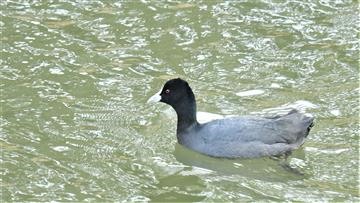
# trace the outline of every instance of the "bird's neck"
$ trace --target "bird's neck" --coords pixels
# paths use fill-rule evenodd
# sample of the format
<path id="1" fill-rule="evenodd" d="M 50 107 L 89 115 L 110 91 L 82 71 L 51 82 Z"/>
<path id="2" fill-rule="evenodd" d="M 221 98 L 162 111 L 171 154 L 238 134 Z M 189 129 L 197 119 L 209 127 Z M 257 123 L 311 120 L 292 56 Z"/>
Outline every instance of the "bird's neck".
<path id="1" fill-rule="evenodd" d="M 196 102 L 194 101 L 187 101 L 189 102 L 185 102 L 180 105 L 179 104 L 175 110 L 177 114 L 177 134 L 181 134 L 185 132 L 189 129 L 197 125 L 199 125 L 198 124 L 196 116 Z"/>

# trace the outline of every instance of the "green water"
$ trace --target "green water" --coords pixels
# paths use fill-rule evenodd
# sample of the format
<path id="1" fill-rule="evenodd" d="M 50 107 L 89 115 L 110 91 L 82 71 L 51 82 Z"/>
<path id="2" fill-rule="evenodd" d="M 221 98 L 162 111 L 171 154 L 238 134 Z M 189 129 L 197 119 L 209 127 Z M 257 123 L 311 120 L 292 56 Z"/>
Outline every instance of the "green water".
<path id="1" fill-rule="evenodd" d="M 1 120 L 0 144 L 1 148 L 1 200 L 6 201 L 199 201 L 205 202 L 226 201 L 355 201 L 359 201 L 359 20 L 358 1 L 285 1 L 187 1 L 124 1 L 16 1 L 4 0 L 0 2 L 1 58 Z M 295 152 L 288 160 L 289 164 L 303 175 L 281 167 L 278 161 L 266 158 L 251 160 L 230 160 L 210 158 L 188 150 L 176 144 L 176 116 L 165 104 L 148 105 L 145 100 L 158 91 L 166 79 L 180 76 L 190 83 L 197 97 L 199 111 L 227 115 L 257 114 L 262 115 L 273 114 L 290 106 L 301 107 L 316 117 L 316 124 L 303 147 Z"/>

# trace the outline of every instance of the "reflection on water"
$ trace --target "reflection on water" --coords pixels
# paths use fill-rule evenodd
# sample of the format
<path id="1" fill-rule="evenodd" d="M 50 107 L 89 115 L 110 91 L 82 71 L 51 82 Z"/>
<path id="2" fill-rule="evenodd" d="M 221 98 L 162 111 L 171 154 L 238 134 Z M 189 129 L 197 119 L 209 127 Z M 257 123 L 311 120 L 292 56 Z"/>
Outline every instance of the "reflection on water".
<path id="1" fill-rule="evenodd" d="M 190 1 L 186 3 L 141 1 L 8 1 L 0 1 L 0 28 L 1 52 L 0 56 L 1 104 L 0 130 L 1 159 L 1 199 L 5 201 L 220 201 L 249 201 L 270 199 L 276 201 L 359 201 L 358 156 L 359 72 L 358 67 L 359 35 L 358 1 L 279 1 L 275 2 L 259 1 Z M 246 160 L 230 160 L 216 159 L 194 153 L 176 144 L 174 112 L 161 104 L 152 106 L 145 104 L 148 97 L 157 91 L 165 81 L 174 77 L 182 77 L 190 82 L 197 97 L 199 111 L 207 119 L 246 114 L 269 115 L 285 113 L 290 108 L 297 108 L 316 116 L 316 124 L 303 148 L 296 151 L 289 161 L 290 165 L 306 175 L 302 176 L 283 169 L 277 161 L 268 159 Z"/>
<path id="2" fill-rule="evenodd" d="M 222 159 L 210 157 L 194 152 L 178 144 L 176 144 L 174 153 L 176 160 L 186 165 L 193 166 L 208 170 L 215 173 L 227 175 L 241 175 L 246 177 L 250 179 L 257 179 L 267 181 L 281 181 L 286 177 L 287 181 L 296 180 L 305 178 L 305 176 L 299 173 L 295 173 L 295 170 L 291 171 L 286 171 L 287 168 L 284 168 L 281 161 L 286 161 L 281 159 L 278 161 L 272 160 L 268 158 L 254 159 Z M 297 153 L 296 156 L 292 155 L 292 157 L 298 157 L 294 160 L 299 160 L 299 153 Z M 306 154 L 302 154 L 301 158 L 304 159 Z"/>

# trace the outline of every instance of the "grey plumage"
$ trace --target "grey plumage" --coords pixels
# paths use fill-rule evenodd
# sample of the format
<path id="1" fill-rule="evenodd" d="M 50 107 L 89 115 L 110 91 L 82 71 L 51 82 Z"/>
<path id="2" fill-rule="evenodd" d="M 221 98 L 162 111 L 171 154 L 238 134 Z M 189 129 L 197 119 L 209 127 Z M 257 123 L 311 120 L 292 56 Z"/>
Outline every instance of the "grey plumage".
<path id="1" fill-rule="evenodd" d="M 252 158 L 264 156 L 273 156 L 283 154 L 291 151 L 301 146 L 309 132 L 313 118 L 304 115 L 294 110 L 285 116 L 272 118 L 263 118 L 246 116 L 240 117 L 235 117 L 212 121 L 201 125 L 195 125 L 177 135 L 179 143 L 194 150 L 214 157 L 241 158 Z"/>

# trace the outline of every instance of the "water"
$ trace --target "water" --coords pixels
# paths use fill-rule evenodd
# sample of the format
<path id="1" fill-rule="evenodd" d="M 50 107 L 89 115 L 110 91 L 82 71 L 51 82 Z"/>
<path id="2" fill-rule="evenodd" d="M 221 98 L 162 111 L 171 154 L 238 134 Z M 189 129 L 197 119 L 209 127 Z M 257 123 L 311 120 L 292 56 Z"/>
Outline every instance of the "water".
<path id="1" fill-rule="evenodd" d="M 170 2 L 152 1 L 18 1 L 2 0 L 1 5 L 1 74 L 1 200 L 6 201 L 244 201 L 264 200 L 281 201 L 359 201 L 359 34 L 358 1 L 231 1 L 227 2 L 207 1 Z M 159 89 L 166 80 L 175 77 L 182 77 L 190 83 L 197 97 L 199 110 L 224 116 L 247 114 L 265 115 L 279 113 L 294 105 L 316 116 L 316 124 L 302 149 L 296 151 L 288 162 L 298 173 L 281 167 L 279 162 L 268 158 L 251 160 L 228 160 L 211 158 L 190 151 L 178 145 L 175 138 L 176 119 L 174 112 L 163 104 L 147 105 L 146 100 Z"/>

